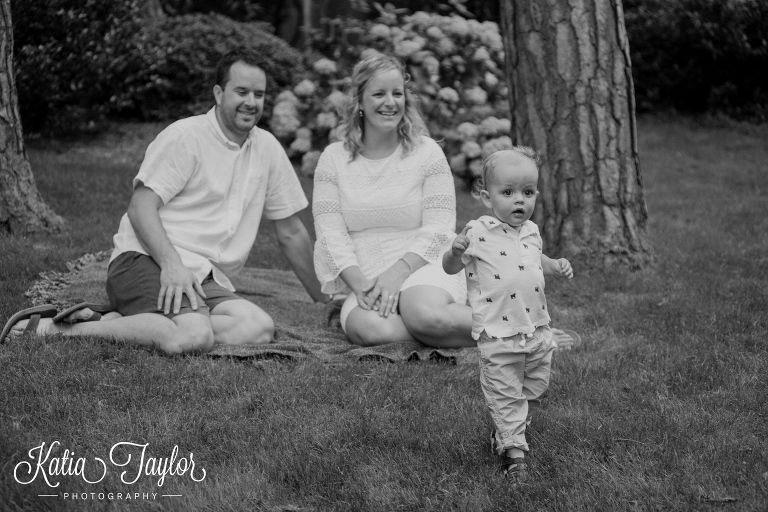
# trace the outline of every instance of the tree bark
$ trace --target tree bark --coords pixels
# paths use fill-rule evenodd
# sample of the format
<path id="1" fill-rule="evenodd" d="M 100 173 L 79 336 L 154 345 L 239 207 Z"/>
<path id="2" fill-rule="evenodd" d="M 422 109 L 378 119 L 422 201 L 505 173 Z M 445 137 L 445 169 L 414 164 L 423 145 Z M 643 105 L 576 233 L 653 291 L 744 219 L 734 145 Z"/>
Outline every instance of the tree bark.
<path id="1" fill-rule="evenodd" d="M 648 214 L 642 187 L 636 133 L 635 104 L 630 57 L 621 0 L 501 0 L 501 22 L 504 38 L 513 138 L 517 144 L 531 146 L 542 156 L 539 201 L 533 219 L 541 228 L 547 252 L 552 255 L 574 257 L 593 266 L 627 265 L 635 269 L 652 262 L 652 253 L 647 234 Z"/>
<path id="2" fill-rule="evenodd" d="M 10 0 L 0 0 L 0 76 L 0 230 L 16 233 L 25 233 L 37 231 L 57 231 L 64 227 L 64 221 L 45 204 L 37 190 L 30 165 L 25 152 L 13 68 L 13 39 Z"/>

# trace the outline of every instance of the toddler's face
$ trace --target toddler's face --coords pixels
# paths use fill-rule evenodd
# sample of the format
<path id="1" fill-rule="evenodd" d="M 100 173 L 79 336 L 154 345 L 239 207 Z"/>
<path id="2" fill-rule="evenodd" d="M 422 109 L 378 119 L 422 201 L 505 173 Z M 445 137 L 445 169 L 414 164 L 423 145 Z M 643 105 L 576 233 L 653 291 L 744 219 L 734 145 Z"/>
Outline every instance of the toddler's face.
<path id="1" fill-rule="evenodd" d="M 519 230 L 523 223 L 532 216 L 538 194 L 537 186 L 538 176 L 538 171 L 535 163 L 528 158 L 522 157 L 513 162 L 499 162 L 489 176 L 489 182 L 481 193 L 482 199 L 486 206 L 492 209 L 496 217 L 500 220 Z"/>

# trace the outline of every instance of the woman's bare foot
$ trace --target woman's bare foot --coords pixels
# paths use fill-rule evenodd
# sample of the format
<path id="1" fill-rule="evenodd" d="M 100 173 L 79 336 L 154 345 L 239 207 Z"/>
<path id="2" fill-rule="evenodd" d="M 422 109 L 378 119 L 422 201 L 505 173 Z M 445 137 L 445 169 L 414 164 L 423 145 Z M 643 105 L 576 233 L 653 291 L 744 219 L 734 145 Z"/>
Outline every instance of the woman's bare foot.
<path id="1" fill-rule="evenodd" d="M 560 329 L 552 328 L 551 329 L 553 340 L 558 348 L 555 350 L 571 350 L 578 341 L 580 341 L 577 334 L 573 331 L 565 331 Z"/>

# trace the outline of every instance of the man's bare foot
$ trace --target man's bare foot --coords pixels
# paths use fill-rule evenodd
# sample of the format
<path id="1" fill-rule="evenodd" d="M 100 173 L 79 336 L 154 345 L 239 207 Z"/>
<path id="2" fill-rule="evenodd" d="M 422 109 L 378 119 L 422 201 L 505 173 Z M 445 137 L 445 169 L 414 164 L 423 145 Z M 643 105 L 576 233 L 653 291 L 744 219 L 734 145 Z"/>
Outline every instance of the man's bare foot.
<path id="1" fill-rule="evenodd" d="M 94 311 L 87 307 L 78 310 L 69 315 L 62 320 L 63 322 L 71 324 L 83 321 L 89 321 L 94 314 Z"/>
<path id="2" fill-rule="evenodd" d="M 60 333 L 69 330 L 69 326 L 61 323 L 54 324 L 51 318 L 41 318 L 35 332 L 36 335 L 48 335 Z M 21 338 L 30 320 L 26 319 L 18 322 L 13 326 L 8 334 L 8 339 L 14 341 Z"/>
<path id="3" fill-rule="evenodd" d="M 73 324 L 84 321 L 95 321 L 90 318 L 95 314 L 99 314 L 88 308 L 83 308 L 72 313 L 66 317 L 60 322 L 53 322 L 53 318 L 44 318 L 40 319 L 35 332 L 36 335 L 51 335 L 70 331 Z M 26 319 L 16 323 L 7 334 L 7 340 L 13 340 L 20 339 L 24 332 L 30 320 Z M 99 321 L 110 320 L 123 317 L 122 315 L 114 311 L 100 315 Z"/>

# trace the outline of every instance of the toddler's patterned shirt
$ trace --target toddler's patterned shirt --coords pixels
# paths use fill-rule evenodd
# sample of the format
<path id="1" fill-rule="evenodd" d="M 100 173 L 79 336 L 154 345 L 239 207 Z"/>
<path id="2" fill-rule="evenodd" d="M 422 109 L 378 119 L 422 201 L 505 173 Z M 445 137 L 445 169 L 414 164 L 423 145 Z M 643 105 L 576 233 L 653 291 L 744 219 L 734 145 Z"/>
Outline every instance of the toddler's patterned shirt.
<path id="1" fill-rule="evenodd" d="M 542 242 L 537 225 L 530 220 L 525 222 L 519 231 L 492 216 L 484 216 L 469 223 L 471 227 L 467 233 L 470 243 L 462 258 L 465 268 L 469 301 L 473 311 L 472 337 L 478 340 L 483 330 L 491 337 L 507 337 L 519 334 L 532 334 L 538 326 L 548 325 L 550 321 L 544 293 L 544 277 L 541 264 Z"/>

